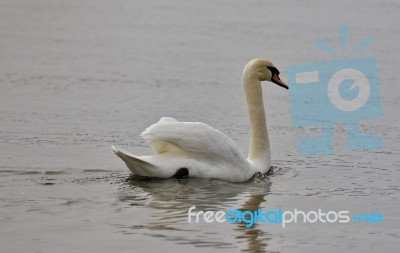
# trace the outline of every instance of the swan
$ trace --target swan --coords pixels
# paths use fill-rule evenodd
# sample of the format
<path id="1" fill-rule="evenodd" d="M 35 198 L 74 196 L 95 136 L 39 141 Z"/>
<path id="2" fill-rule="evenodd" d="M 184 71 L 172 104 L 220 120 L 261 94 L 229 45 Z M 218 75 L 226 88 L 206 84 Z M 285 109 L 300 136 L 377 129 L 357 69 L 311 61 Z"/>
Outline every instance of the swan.
<path id="1" fill-rule="evenodd" d="M 242 153 L 236 144 L 228 137 L 218 130 L 204 123 L 198 122 L 180 122 L 173 118 L 163 117 L 156 123 L 147 128 L 141 135 L 154 151 L 154 155 L 139 156 L 131 154 L 112 145 L 111 149 L 113 153 L 122 159 L 134 175 L 163 178 L 187 176 L 205 178 L 215 178 L 232 182 L 245 182 L 257 173 L 265 173 L 270 169 L 271 163 L 270 147 L 263 101 L 261 81 L 269 81 L 287 89 L 290 88 L 280 79 L 278 70 L 269 60 L 257 58 L 250 61 L 245 65 L 242 79 L 247 102 L 250 125 L 250 134 L 249 153 L 247 159 Z"/>

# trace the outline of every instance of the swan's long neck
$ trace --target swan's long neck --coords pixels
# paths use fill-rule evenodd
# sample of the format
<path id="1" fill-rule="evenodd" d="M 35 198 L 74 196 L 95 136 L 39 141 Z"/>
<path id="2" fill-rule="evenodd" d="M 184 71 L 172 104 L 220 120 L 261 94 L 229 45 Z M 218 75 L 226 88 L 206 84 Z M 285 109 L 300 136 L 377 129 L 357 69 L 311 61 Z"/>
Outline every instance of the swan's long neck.
<path id="1" fill-rule="evenodd" d="M 261 172 L 265 172 L 269 170 L 270 164 L 270 147 L 266 122 L 266 119 L 263 102 L 262 89 L 260 80 L 255 77 L 246 73 L 246 70 L 243 76 L 243 82 L 248 108 L 249 117 L 250 123 L 250 138 L 248 159 L 251 164 L 256 167 L 257 170 Z"/>

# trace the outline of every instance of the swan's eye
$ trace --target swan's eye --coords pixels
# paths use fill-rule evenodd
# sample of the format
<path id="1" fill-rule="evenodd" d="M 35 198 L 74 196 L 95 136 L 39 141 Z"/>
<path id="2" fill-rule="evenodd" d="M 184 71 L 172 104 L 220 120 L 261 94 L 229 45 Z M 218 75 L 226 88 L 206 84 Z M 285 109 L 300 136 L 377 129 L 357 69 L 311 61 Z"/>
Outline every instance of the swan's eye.
<path id="1" fill-rule="evenodd" d="M 277 75 L 279 76 L 280 73 L 278 69 L 274 67 L 268 66 L 266 67 L 271 71 L 272 75 L 272 76 Z"/>

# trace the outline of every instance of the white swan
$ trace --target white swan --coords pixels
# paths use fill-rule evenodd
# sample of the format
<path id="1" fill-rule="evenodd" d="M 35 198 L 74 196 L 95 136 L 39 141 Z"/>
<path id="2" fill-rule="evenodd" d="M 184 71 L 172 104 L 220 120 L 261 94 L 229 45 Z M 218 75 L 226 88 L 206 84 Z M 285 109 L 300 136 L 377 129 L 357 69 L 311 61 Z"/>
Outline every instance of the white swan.
<path id="1" fill-rule="evenodd" d="M 264 173 L 269 170 L 271 162 L 269 141 L 262 95 L 261 81 L 271 81 L 287 89 L 289 87 L 279 79 L 279 72 L 270 61 L 263 59 L 253 59 L 245 66 L 243 74 L 243 83 L 248 106 L 250 125 L 250 142 L 248 158 L 246 159 L 239 149 L 231 139 L 221 132 L 201 122 L 179 122 L 172 118 L 163 117 L 156 123 L 147 128 L 141 135 L 147 141 L 154 151 L 155 155 L 137 156 L 112 146 L 112 151 L 124 161 L 133 174 L 142 176 L 166 178 L 174 176 L 188 176 L 206 178 L 216 178 L 233 182 L 245 182 L 258 172 Z"/>

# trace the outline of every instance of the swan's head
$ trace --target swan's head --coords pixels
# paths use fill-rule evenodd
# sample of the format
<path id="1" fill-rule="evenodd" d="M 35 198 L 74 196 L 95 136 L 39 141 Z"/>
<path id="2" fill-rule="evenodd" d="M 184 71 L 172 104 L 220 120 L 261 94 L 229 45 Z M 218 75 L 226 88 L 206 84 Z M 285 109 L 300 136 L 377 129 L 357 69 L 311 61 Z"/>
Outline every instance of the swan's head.
<path id="1" fill-rule="evenodd" d="M 269 61 L 265 59 L 257 58 L 256 58 L 247 63 L 244 69 L 244 76 L 246 76 L 250 78 L 256 78 L 261 81 L 269 81 L 287 89 L 289 89 L 288 85 L 283 82 L 280 78 L 279 75 L 280 73 L 278 69 Z"/>

